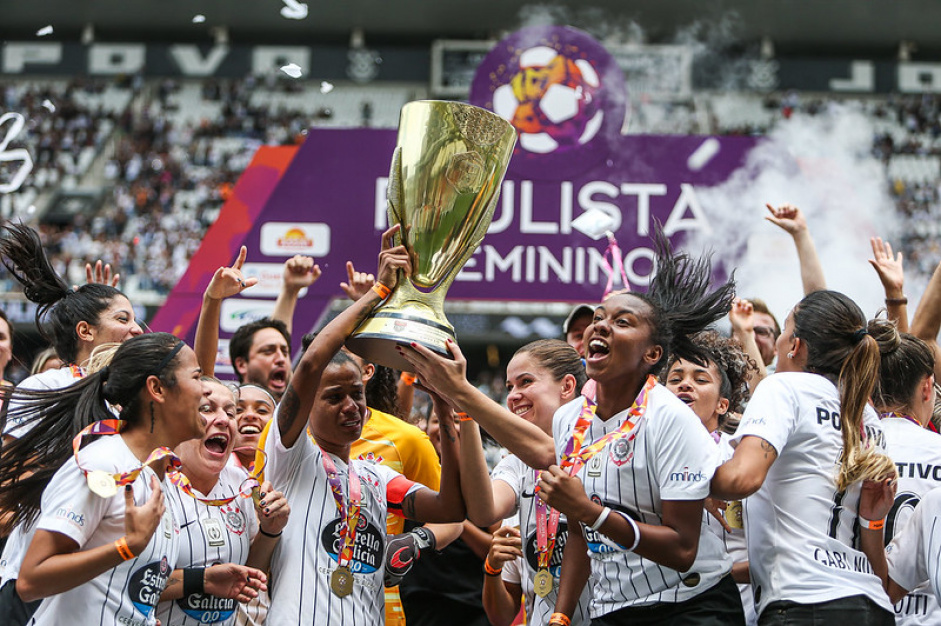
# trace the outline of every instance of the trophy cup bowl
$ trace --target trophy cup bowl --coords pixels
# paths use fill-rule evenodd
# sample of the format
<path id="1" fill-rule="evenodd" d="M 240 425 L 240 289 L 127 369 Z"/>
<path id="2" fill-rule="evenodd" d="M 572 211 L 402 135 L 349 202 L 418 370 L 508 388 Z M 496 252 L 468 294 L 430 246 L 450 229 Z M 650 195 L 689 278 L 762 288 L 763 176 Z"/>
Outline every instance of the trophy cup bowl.
<path id="1" fill-rule="evenodd" d="M 399 275 L 398 283 L 389 298 L 377 307 L 347 340 L 346 345 L 353 352 L 372 362 L 405 371 L 412 366 L 396 352 L 396 345 L 420 344 L 442 355 L 451 356 L 445 344 L 448 338 L 455 339 L 454 329 L 445 316 L 443 304 L 446 292 L 462 267 L 480 244 L 492 220 L 502 183 L 517 137 L 513 126 L 492 112 L 467 104 L 443 101 L 417 101 L 406 104 L 401 111 L 397 143 L 393 156 L 387 192 L 389 225 L 401 224 L 397 243 L 405 245 L 411 261 L 411 270 L 408 276 Z"/>

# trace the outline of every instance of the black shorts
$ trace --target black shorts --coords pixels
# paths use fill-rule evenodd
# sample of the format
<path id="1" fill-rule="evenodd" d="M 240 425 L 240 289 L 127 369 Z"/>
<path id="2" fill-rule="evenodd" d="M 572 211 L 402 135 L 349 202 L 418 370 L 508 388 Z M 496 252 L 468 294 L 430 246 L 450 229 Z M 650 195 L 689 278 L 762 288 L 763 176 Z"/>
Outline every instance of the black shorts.
<path id="1" fill-rule="evenodd" d="M 881 607 L 868 597 L 861 595 L 813 604 L 803 604 L 787 601 L 778 601 L 770 603 L 762 612 L 758 621 L 759 626 L 891 626 L 895 624 L 895 617 L 893 613 Z"/>
<path id="2" fill-rule="evenodd" d="M 677 603 L 660 603 L 655 605 L 638 607 L 627 607 L 591 620 L 594 626 L 745 626 L 745 620 L 739 591 L 731 576 L 726 576 L 713 587 L 688 600 Z"/>
<path id="3" fill-rule="evenodd" d="M 24 626 L 29 620 L 39 607 L 41 600 L 29 603 L 25 603 L 17 594 L 15 588 L 16 579 L 7 581 L 0 589 L 0 624 L 7 626 Z"/>

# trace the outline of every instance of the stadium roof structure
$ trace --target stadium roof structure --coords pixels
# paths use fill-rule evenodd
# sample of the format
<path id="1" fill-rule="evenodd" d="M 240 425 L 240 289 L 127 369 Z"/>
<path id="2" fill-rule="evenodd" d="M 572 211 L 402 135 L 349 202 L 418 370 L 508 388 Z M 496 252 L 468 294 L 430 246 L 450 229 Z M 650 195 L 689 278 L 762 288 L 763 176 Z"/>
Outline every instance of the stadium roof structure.
<path id="1" fill-rule="evenodd" d="M 895 55 L 901 41 L 913 42 L 920 53 L 941 52 L 941 4 L 934 0 L 719 0 L 707 3 L 697 0 L 589 0 L 566 0 L 538 5 L 517 0 L 306 0 L 308 15 L 303 19 L 286 19 L 280 14 L 283 7 L 303 0 L 42 0 L 38 2 L 8 2 L 3 3 L 0 40 L 21 40 L 37 36 L 35 31 L 51 23 L 58 38 L 78 38 L 87 24 L 93 26 L 95 39 L 107 41 L 166 40 L 197 41 L 209 37 L 213 27 L 224 26 L 232 43 L 343 41 L 357 27 L 372 41 L 419 43 L 439 38 L 489 38 L 516 29 L 531 20 L 553 19 L 583 27 L 597 35 L 620 36 L 632 21 L 639 26 L 647 43 L 667 43 L 676 39 L 677 34 L 699 22 L 700 36 L 713 40 L 721 33 L 745 43 L 769 39 L 779 51 L 797 52 Z M 205 21 L 193 23 L 195 15 L 204 15 Z"/>

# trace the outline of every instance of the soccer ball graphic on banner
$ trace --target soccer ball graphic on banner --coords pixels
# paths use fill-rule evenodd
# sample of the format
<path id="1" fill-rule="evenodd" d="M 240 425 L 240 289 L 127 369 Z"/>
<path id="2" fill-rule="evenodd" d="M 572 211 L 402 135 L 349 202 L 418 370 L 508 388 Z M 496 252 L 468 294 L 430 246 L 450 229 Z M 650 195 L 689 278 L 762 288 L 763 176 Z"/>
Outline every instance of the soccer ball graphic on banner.
<path id="1" fill-rule="evenodd" d="M 580 146 L 590 141 L 600 131 L 604 118 L 604 111 L 597 96 L 601 85 L 600 77 L 590 62 L 584 59 L 571 60 L 549 46 L 537 46 L 523 51 L 519 56 L 519 70 L 508 83 L 500 86 L 493 93 L 493 111 L 510 122 L 519 132 L 519 147 L 531 153 L 546 154 L 562 149 Z"/>

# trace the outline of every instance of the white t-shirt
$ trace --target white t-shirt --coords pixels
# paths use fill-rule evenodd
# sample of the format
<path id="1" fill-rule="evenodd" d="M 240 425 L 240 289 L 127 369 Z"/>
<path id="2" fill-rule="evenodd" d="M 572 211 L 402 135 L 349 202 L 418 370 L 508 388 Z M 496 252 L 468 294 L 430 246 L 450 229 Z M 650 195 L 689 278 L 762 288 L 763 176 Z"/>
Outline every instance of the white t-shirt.
<path id="1" fill-rule="evenodd" d="M 155 608 L 168 577 L 176 565 L 180 531 L 167 498 L 168 481 L 162 483 L 166 511 L 150 542 L 141 554 L 68 591 L 45 599 L 30 622 L 30 626 L 70 625 L 133 626 L 152 626 L 156 620 Z M 111 544 L 125 535 L 125 497 L 123 491 L 108 499 L 101 498 L 88 489 L 86 479 L 73 457 L 69 459 L 53 477 L 42 496 L 42 510 L 36 529 L 59 532 L 76 541 L 82 550 Z M 135 457 L 119 435 L 104 437 L 91 443 L 79 452 L 81 466 L 87 470 L 99 469 L 114 473 L 130 471 L 140 466 L 140 461 Z M 150 482 L 154 472 L 146 466 L 133 483 L 134 500 L 139 507 L 151 496 Z"/>
<path id="2" fill-rule="evenodd" d="M 895 502 L 886 520 L 885 535 L 887 543 L 903 528 L 922 497 L 934 488 L 941 487 L 941 436 L 903 418 L 887 417 L 881 421 L 885 435 L 887 452 L 896 464 L 899 474 L 899 480 Z M 927 582 L 913 590 L 895 605 L 896 625 L 901 626 L 941 626 L 941 610 Z"/>
<path id="3" fill-rule="evenodd" d="M 717 465 L 717 446 L 692 410 L 661 384 L 651 388 L 645 420 L 635 438 L 627 445 L 624 440 L 608 445 L 583 466 L 578 475 L 591 499 L 614 510 L 624 512 L 643 524 L 662 525 L 662 501 L 702 500 L 708 496 L 710 481 Z M 591 567 L 592 600 L 590 614 L 594 618 L 626 607 L 683 602 L 715 586 L 731 569 L 731 560 L 717 536 L 701 524 L 699 547 L 696 559 L 690 571 L 682 573 L 619 548 L 599 532 L 582 527 L 588 545 Z M 582 398 L 578 398 L 558 409 L 553 418 L 557 460 L 570 438 L 582 408 Z M 594 416 L 583 445 L 588 445 L 620 427 L 628 414 L 627 408 L 606 421 Z"/>
<path id="4" fill-rule="evenodd" d="M 214 506 L 199 502 L 174 485 L 168 495 L 181 529 L 180 551 L 177 568 L 206 567 L 222 563 L 246 564 L 252 538 L 257 533 L 258 523 L 252 500 L 240 497 L 223 506 Z M 160 602 L 156 616 L 164 626 L 196 626 L 200 624 L 234 624 L 237 600 L 219 598 L 206 594 L 191 594 L 177 600 Z M 196 493 L 204 498 L 221 499 L 237 494 L 247 474 L 239 468 L 228 466 L 223 469 L 216 484 L 208 495 Z"/>
<path id="5" fill-rule="evenodd" d="M 62 368 L 49 370 L 26 378 L 17 385 L 17 389 L 40 391 L 55 390 L 70 386 L 79 380 L 84 376 L 82 369 L 75 366 L 63 366 Z M 18 407 L 22 407 L 23 401 L 15 397 L 9 402 L 8 419 L 3 431 L 3 435 L 18 438 L 26 434 L 32 427 L 32 423 L 23 423 L 28 416 L 19 412 Z"/>
<path id="6" fill-rule="evenodd" d="M 893 609 L 879 579 L 872 573 L 868 558 L 856 547 L 859 535 L 857 513 L 861 487 L 858 482 L 842 493 L 836 490 L 836 477 L 842 452 L 838 390 L 829 380 L 817 374 L 786 372 L 765 378 L 757 387 L 746 409 L 733 441 L 738 442 L 747 436 L 757 436 L 771 444 L 778 453 L 761 488 L 744 502 L 745 524 L 752 583 L 759 615 L 770 602 L 782 600 L 811 604 L 864 594 L 887 610 Z M 875 411 L 867 406 L 864 412 L 864 427 L 868 437 L 879 450 L 884 450 L 884 435 Z"/>
<path id="7" fill-rule="evenodd" d="M 927 582 L 933 591 L 935 602 L 941 601 L 941 488 L 936 488 L 926 494 L 917 505 L 904 526 L 897 532 L 886 550 L 890 577 L 905 589 L 915 589 Z"/>
<path id="8" fill-rule="evenodd" d="M 281 442 L 276 413 L 272 419 L 265 445 L 267 458 L 266 477 L 278 489 L 284 493 L 291 508 L 291 514 L 280 541 L 273 554 L 269 590 L 271 602 L 267 624 L 328 624 L 332 626 L 373 626 L 384 623 L 383 561 L 386 542 L 386 519 L 390 505 L 396 507 L 409 492 L 422 487 L 387 467 L 369 461 L 353 460 L 352 464 L 361 481 L 362 495 L 360 518 L 356 535 L 353 558 L 349 565 L 354 576 L 353 593 L 341 598 L 330 591 L 330 576 L 337 566 L 341 519 L 322 462 L 322 452 L 304 432 L 289 450 Z M 347 463 L 331 455 L 343 487 L 344 501 L 348 501 Z"/>
<path id="9" fill-rule="evenodd" d="M 513 511 L 519 513 L 520 530 L 523 546 L 522 572 L 519 580 L 515 581 L 510 577 L 510 582 L 517 582 L 521 585 L 526 600 L 527 624 L 538 626 L 546 624 L 554 611 L 558 593 L 559 578 L 564 548 L 568 534 L 568 526 L 564 515 L 560 515 L 557 537 L 550 559 L 549 569 L 553 577 L 553 590 L 545 597 L 538 597 L 534 591 L 534 578 L 538 568 L 536 511 L 535 478 L 534 470 L 526 465 L 514 454 L 503 459 L 494 470 L 491 475 L 492 480 L 499 480 L 509 485 L 516 495 L 516 504 Z M 591 595 L 591 585 L 585 585 L 571 620 L 573 625 L 589 623 L 588 611 Z"/>

